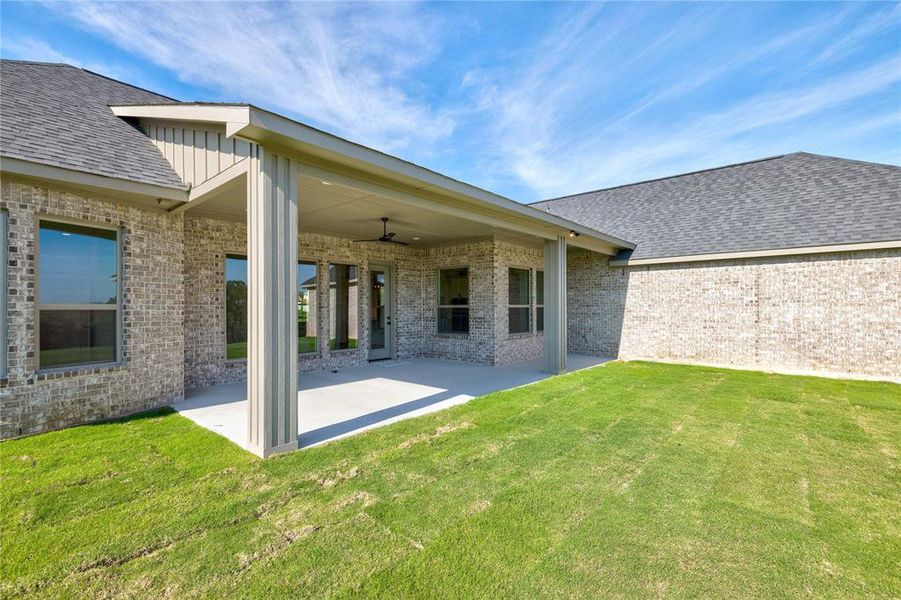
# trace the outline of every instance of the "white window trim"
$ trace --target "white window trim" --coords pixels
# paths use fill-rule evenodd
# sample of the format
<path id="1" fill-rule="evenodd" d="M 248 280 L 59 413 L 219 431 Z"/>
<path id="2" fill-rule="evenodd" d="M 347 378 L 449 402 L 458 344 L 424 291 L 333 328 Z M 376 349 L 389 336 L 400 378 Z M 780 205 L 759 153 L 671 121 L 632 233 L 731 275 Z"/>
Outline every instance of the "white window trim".
<path id="1" fill-rule="evenodd" d="M 34 264 L 35 281 L 34 330 L 35 351 L 34 356 L 34 370 L 39 373 L 54 372 L 62 372 L 123 365 L 123 292 L 124 288 L 123 247 L 124 228 L 90 221 L 47 215 L 40 215 L 36 217 Z M 116 232 L 116 304 L 44 304 L 40 302 L 40 232 L 43 223 L 68 224 Z M 81 363 L 48 367 L 42 367 L 40 363 L 40 322 L 41 312 L 51 310 L 116 310 L 116 338 L 115 357 L 114 361 Z"/>
<path id="2" fill-rule="evenodd" d="M 468 316 L 471 316 L 470 307 L 471 280 L 470 269 L 468 266 L 447 266 L 438 268 L 436 273 L 437 301 L 441 299 L 441 272 L 447 270 L 466 270 L 467 286 L 468 290 L 467 297 L 467 304 L 463 305 L 459 304 L 451 305 L 447 305 L 438 303 L 436 310 L 436 335 L 447 336 L 468 337 L 470 334 L 470 326 L 469 328 L 470 319 L 467 319 L 467 332 L 444 332 L 440 331 L 440 313 L 441 309 L 449 308 L 453 309 L 466 308 Z"/>
<path id="3" fill-rule="evenodd" d="M 222 300 L 224 309 L 222 315 L 222 328 L 224 343 L 222 349 L 225 358 L 225 362 L 235 364 L 247 362 L 247 357 L 239 358 L 228 358 L 228 343 L 227 339 L 228 315 L 228 301 L 226 271 L 227 273 L 227 262 L 229 258 L 248 260 L 247 251 L 233 251 L 225 250 L 222 265 L 223 282 L 222 293 Z M 249 331 L 245 342 L 249 344 Z M 248 295 L 249 293 L 249 281 L 248 283 Z"/>
<path id="4" fill-rule="evenodd" d="M 507 269 L 507 305 L 508 325 L 507 332 L 509 336 L 522 336 L 532 333 L 533 324 L 532 305 L 532 294 L 533 284 L 532 280 L 533 274 L 531 268 L 510 265 Z M 529 300 L 527 304 L 510 304 L 509 299 L 511 280 L 510 274 L 512 270 L 526 271 L 527 275 L 528 295 Z M 527 309 L 529 322 L 525 331 L 512 332 L 509 317 L 509 308 Z"/>
<path id="5" fill-rule="evenodd" d="M 316 270 L 315 275 L 316 281 L 314 295 L 316 296 L 317 312 L 317 320 L 321 320 L 321 316 L 322 304 L 320 290 L 321 292 L 321 281 L 320 274 L 322 270 L 320 261 L 316 259 L 298 259 L 298 266 L 303 265 L 314 265 Z M 321 356 L 322 338 L 320 331 L 319 323 L 317 323 L 317 332 L 316 347 L 313 351 L 301 352 L 298 347 L 298 355 L 302 357 L 308 357 Z M 298 280 L 297 284 L 299 288 L 300 282 Z"/>
<path id="6" fill-rule="evenodd" d="M 329 355 L 351 354 L 362 351 L 363 315 L 361 299 L 362 289 L 361 284 L 363 273 L 363 269 L 361 264 L 357 262 L 338 259 L 327 259 L 325 260 L 326 268 L 324 274 L 326 285 L 324 292 L 328 314 L 328 319 L 326 323 L 326 335 L 323 346 Z M 355 267 L 357 270 L 356 284 L 357 290 L 356 296 L 357 310 L 357 327 L 358 335 L 356 348 L 334 349 L 331 348 L 331 309 L 332 311 L 330 289 L 331 291 L 330 269 L 332 265 Z"/>
<path id="7" fill-rule="evenodd" d="M 539 288 L 538 283 L 538 274 L 541 273 L 543 278 L 544 273 L 543 269 L 535 269 L 535 291 L 534 295 L 535 301 L 534 328 L 536 334 L 543 334 L 544 330 L 542 318 L 542 328 L 538 330 L 538 310 L 539 308 L 543 310 L 545 306 L 543 302 L 539 303 L 538 300 L 538 292 Z M 543 289 L 543 280 L 541 286 Z"/>

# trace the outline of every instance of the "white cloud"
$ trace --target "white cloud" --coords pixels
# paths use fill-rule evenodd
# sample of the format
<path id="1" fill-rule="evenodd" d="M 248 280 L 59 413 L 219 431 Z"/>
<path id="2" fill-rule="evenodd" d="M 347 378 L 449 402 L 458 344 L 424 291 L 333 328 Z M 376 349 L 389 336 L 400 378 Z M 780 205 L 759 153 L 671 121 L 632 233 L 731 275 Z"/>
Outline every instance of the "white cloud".
<path id="1" fill-rule="evenodd" d="M 811 9 L 792 23 L 777 23 L 765 5 L 681 4 L 554 4 L 542 35 L 507 36 L 490 17 L 481 22 L 455 5 L 315 3 L 90 3 L 44 5 L 122 49 L 174 72 L 181 80 L 211 90 L 209 99 L 247 101 L 290 114 L 361 143 L 415 158 L 445 161 L 438 169 L 492 188 L 522 190 L 522 200 L 552 196 L 797 150 L 861 147 L 884 126 L 901 134 L 897 84 L 901 81 L 901 56 L 889 56 L 892 47 L 871 53 L 871 38 L 897 33 L 901 9 L 846 6 Z M 37 39 L 16 39 L 19 51 L 34 58 L 75 62 Z M 86 66 L 117 77 L 120 71 Z M 870 114 L 860 108 L 878 98 Z M 461 25 L 470 37 L 456 39 Z M 448 80 L 460 82 L 441 93 Z M 850 142 L 829 145 L 829 138 Z"/>
<path id="2" fill-rule="evenodd" d="M 411 92 L 416 70 L 429 62 L 439 49 L 440 23 L 420 6 L 407 4 L 243 3 L 216 4 L 199 2 L 129 3 L 47 3 L 49 9 L 62 12 L 85 28 L 124 49 L 172 71 L 184 81 L 220 91 L 223 98 L 254 102 L 273 109 L 294 113 L 355 140 L 390 151 L 413 144 L 429 145 L 449 136 L 455 127 L 450 111 L 431 106 Z"/>
<path id="3" fill-rule="evenodd" d="M 872 22 L 850 28 L 843 22 L 848 14 L 836 12 L 804 27 L 763 38 L 760 44 L 747 43 L 743 53 L 721 57 L 695 57 L 695 40 L 710 33 L 709 23 L 695 13 L 689 21 L 674 23 L 667 38 L 630 55 L 622 50 L 638 17 L 620 12 L 609 18 L 594 7 L 574 15 L 552 30 L 523 61 L 528 66 L 519 72 L 480 73 L 472 77 L 492 93 L 480 103 L 491 125 L 494 157 L 490 169 L 506 171 L 541 197 L 549 197 L 796 150 L 821 143 L 820 130 L 805 131 L 799 124 L 872 95 L 888 91 L 901 82 L 901 54 L 851 69 L 823 71 L 753 86 L 746 94 L 704 95 L 704 87 L 731 82 L 745 73 L 773 68 L 773 63 L 786 56 L 795 61 L 801 52 L 815 52 L 827 44 L 841 44 L 845 36 L 857 41 L 861 30 L 872 31 Z M 862 135 L 852 119 L 837 119 L 829 132 L 834 138 Z M 668 103 L 686 98 L 699 100 L 695 111 L 682 106 L 666 118 Z M 895 109 L 877 117 L 901 131 L 901 116 Z M 647 74 L 647 63 L 666 65 L 668 72 Z M 630 98 L 626 92 L 644 84 L 651 91 Z M 662 60 L 660 54 L 689 55 L 686 61 Z M 603 104 L 608 113 L 591 107 L 610 98 L 624 101 Z M 641 114 L 653 107 L 656 111 L 652 120 Z"/>
<path id="4" fill-rule="evenodd" d="M 135 85 L 147 87 L 147 83 L 141 73 L 130 68 L 114 62 L 104 62 L 86 61 L 59 51 L 44 41 L 31 35 L 19 36 L 14 35 L 3 40 L 3 49 L 10 57 L 25 60 L 68 64 L 117 79 L 127 81 Z"/>

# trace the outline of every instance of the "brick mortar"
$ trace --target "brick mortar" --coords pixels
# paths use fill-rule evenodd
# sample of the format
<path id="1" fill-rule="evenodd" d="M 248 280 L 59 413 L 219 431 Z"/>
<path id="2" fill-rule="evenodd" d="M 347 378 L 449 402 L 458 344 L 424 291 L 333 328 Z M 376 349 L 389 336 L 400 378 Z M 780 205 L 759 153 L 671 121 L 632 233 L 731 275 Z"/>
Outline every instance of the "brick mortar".
<path id="1" fill-rule="evenodd" d="M 739 366 L 747 368 L 898 378 L 901 361 L 901 250 L 876 250 L 857 252 L 630 267 L 610 267 L 608 257 L 586 252 L 571 252 L 568 264 L 569 350 L 575 353 Z"/>
<path id="2" fill-rule="evenodd" d="M 159 210 L 118 203 L 111 198 L 5 178 L 0 185 L 0 207 L 9 212 L 8 319 L 9 327 L 8 356 L 9 376 L 0 386 L 0 438 L 13 437 L 127 414 L 167 405 L 183 397 L 183 334 L 182 218 Z M 122 335 L 123 362 L 121 366 L 82 368 L 44 373 L 36 372 L 35 321 L 35 245 L 38 216 L 83 220 L 87 224 L 122 227 L 123 277 Z"/>

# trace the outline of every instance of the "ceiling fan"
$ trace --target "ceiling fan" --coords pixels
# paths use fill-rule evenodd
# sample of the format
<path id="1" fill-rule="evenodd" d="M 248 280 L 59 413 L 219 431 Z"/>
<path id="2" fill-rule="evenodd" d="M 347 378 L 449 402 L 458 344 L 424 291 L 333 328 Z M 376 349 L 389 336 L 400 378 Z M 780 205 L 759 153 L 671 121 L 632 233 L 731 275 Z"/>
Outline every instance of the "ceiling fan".
<path id="1" fill-rule="evenodd" d="M 381 220 L 383 224 L 383 232 L 382 236 L 373 239 L 355 240 L 353 242 L 375 242 L 392 243 L 402 245 L 410 245 L 407 243 L 398 241 L 393 239 L 396 234 L 393 232 L 388 232 L 387 229 L 388 217 L 382 217 Z"/>

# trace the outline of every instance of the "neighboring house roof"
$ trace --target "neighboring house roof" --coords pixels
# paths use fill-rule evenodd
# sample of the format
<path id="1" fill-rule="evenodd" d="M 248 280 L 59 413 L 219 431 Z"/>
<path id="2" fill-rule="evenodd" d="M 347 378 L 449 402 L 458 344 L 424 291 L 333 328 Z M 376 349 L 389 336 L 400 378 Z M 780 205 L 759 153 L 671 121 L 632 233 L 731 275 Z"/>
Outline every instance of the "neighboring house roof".
<path id="1" fill-rule="evenodd" d="M 533 206 L 636 243 L 635 251 L 622 251 L 617 258 L 633 260 L 705 254 L 755 251 L 901 240 L 901 167 L 798 152 L 791 154 L 537 202 Z"/>
<path id="2" fill-rule="evenodd" d="M 109 106 L 115 104 L 173 102 L 170 98 L 128 85 L 70 65 L 2 60 L 0 66 L 0 156 L 17 159 L 114 178 L 184 190 L 186 186 L 149 138 L 128 122 L 114 115 Z"/>

